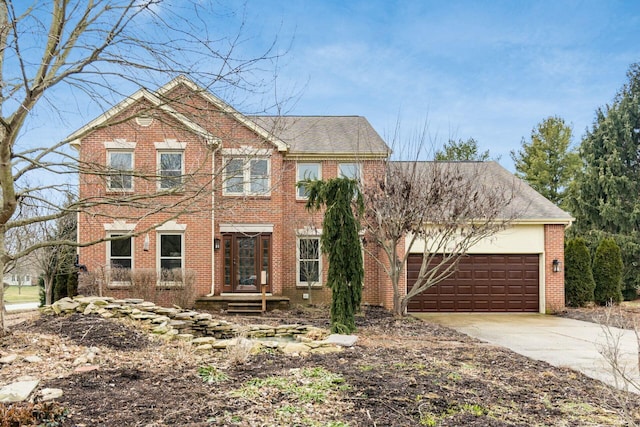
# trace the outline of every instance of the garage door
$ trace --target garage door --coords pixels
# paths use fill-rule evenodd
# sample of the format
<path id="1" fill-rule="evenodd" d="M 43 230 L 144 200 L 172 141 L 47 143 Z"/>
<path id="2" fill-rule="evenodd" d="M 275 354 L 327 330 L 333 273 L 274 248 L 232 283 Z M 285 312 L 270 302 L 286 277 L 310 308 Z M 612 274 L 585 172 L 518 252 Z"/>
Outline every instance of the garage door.
<path id="1" fill-rule="evenodd" d="M 408 305 L 408 312 L 537 312 L 539 308 L 539 255 L 469 255 L 461 258 L 458 270 L 452 276 L 413 298 Z M 415 282 L 423 259 L 423 254 L 409 255 L 407 270 L 408 279 L 407 284 L 410 289 Z"/>

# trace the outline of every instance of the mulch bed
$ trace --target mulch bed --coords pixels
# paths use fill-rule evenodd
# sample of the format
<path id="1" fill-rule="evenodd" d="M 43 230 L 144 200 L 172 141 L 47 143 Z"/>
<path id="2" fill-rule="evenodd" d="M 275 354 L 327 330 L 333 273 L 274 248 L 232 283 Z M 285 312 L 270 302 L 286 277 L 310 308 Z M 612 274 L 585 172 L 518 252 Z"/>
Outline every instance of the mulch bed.
<path id="1" fill-rule="evenodd" d="M 21 324 L 19 330 L 32 334 L 56 334 L 77 345 L 109 349 L 109 361 L 93 371 L 46 379 L 41 386 L 63 389 L 64 395 L 58 402 L 69 411 L 61 426 L 251 426 L 274 425 L 325 426 L 401 426 L 434 425 L 443 426 L 624 425 L 628 414 L 640 422 L 640 396 L 618 392 L 603 384 L 571 370 L 557 368 L 478 341 L 450 329 L 413 319 L 396 319 L 381 308 L 371 307 L 358 317 L 359 344 L 342 352 L 295 357 L 269 352 L 251 355 L 243 364 L 229 365 L 222 354 L 199 357 L 186 356 L 177 363 L 143 363 L 153 355 L 163 354 L 167 345 L 151 340 L 142 330 L 118 321 L 92 316 L 45 317 Z M 266 388 L 258 398 L 242 396 L 235 393 L 254 378 L 289 375 L 302 367 L 319 367 L 342 376 L 348 388 L 337 393 L 324 403 L 299 403 L 281 391 Z M 326 311 L 320 309 L 315 312 L 289 312 L 271 313 L 265 318 L 226 318 L 241 323 L 311 323 L 327 327 Z M 198 367 L 217 365 L 229 377 L 224 381 L 208 385 L 198 375 Z M 300 410 L 309 415 L 285 415 L 286 411 Z"/>

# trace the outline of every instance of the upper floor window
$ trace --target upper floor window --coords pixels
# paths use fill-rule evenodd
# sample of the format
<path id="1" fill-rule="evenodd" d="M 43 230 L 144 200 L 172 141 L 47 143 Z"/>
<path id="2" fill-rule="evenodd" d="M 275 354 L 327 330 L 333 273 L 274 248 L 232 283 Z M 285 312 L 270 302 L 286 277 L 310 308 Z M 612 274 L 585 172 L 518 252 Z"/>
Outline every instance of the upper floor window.
<path id="1" fill-rule="evenodd" d="M 133 177 L 132 173 L 133 167 L 133 152 L 127 151 L 108 151 L 108 165 L 110 172 L 108 178 L 108 188 L 111 190 L 133 190 Z"/>
<path id="2" fill-rule="evenodd" d="M 297 182 L 305 180 L 312 180 L 321 179 L 321 167 L 320 163 L 297 163 Z M 297 199 L 306 199 L 308 195 L 306 189 L 303 187 L 297 187 Z"/>
<path id="3" fill-rule="evenodd" d="M 362 177 L 361 170 L 361 165 L 357 163 L 338 163 L 338 173 L 339 177 L 354 179 L 359 181 Z"/>
<path id="4" fill-rule="evenodd" d="M 249 194 L 256 195 L 263 195 L 269 193 L 270 183 L 270 162 L 268 158 L 256 157 L 236 157 L 227 159 L 224 171 L 224 194 L 231 195 L 245 195 Z"/>
<path id="5" fill-rule="evenodd" d="M 183 168 L 183 152 L 158 152 L 159 165 L 160 185 L 160 189 L 170 189 L 178 187 L 182 184 Z"/>

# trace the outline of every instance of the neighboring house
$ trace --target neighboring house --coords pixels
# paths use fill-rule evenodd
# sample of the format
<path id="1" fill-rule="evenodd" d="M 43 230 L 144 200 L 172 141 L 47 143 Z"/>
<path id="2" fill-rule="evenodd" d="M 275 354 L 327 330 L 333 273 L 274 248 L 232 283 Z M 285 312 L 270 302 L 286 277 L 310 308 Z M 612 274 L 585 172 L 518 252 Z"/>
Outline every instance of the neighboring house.
<path id="1" fill-rule="evenodd" d="M 141 90 L 71 135 L 82 165 L 101 165 L 102 174 L 86 173 L 80 175 L 80 197 L 107 200 L 151 194 L 158 190 L 177 189 L 175 193 L 158 198 L 157 207 L 179 201 L 185 176 L 202 186 L 191 206 L 181 214 L 168 208 L 146 216 L 131 203 L 99 206 L 78 215 L 78 240 L 84 242 L 110 237 L 129 236 L 79 249 L 80 261 L 91 272 L 103 272 L 102 292 L 120 297 L 133 296 L 132 272 L 142 270 L 159 272 L 154 283 L 162 292 L 158 302 L 170 305 L 181 290 L 166 271 L 192 271 L 199 306 L 231 308 L 258 299 L 263 289 L 272 304 L 303 303 L 311 295 L 314 303 L 330 301 L 330 291 L 323 286 L 328 268 L 319 250 L 322 216 L 305 211 L 305 193 L 295 183 L 305 178 L 327 179 L 342 175 L 366 181 L 382 174 L 390 150 L 364 117 L 245 116 L 182 76 L 153 93 Z M 563 261 L 564 228 L 571 218 L 525 185 L 521 198 L 538 204 L 511 229 L 502 233 L 494 247 L 478 248 L 474 253 L 507 256 L 509 260 L 529 256 L 520 263 L 535 265 L 537 276 L 533 279 L 529 270 L 521 271 L 518 263 L 498 263 L 494 257 L 487 264 L 489 277 L 504 275 L 513 281 L 535 279 L 539 304 L 506 304 L 505 310 L 546 312 L 564 307 L 563 273 L 551 273 L 551 260 Z M 387 276 L 375 260 L 365 253 L 364 303 L 392 307 L 392 291 Z M 509 299 L 530 298 L 530 283 L 523 285 L 527 291 L 514 291 L 519 285 L 506 284 Z M 411 310 L 450 309 L 446 304 L 435 307 L 422 303 L 411 305 Z M 412 256 L 409 265 L 409 281 L 417 258 Z M 513 179 L 512 175 L 495 165 L 500 174 Z"/>

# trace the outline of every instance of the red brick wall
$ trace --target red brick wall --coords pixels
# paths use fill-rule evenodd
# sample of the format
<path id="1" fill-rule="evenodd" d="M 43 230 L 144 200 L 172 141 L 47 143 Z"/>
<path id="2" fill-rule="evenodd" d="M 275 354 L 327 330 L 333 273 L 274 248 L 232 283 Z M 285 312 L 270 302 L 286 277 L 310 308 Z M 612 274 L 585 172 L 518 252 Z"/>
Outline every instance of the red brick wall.
<path id="1" fill-rule="evenodd" d="M 545 254 L 544 258 L 545 284 L 545 309 L 547 313 L 551 313 L 561 311 L 565 306 L 564 281 L 564 271 L 553 273 L 553 260 L 556 259 L 562 262 L 562 270 L 564 270 L 564 225 L 560 224 L 548 224 L 544 226 Z"/>

